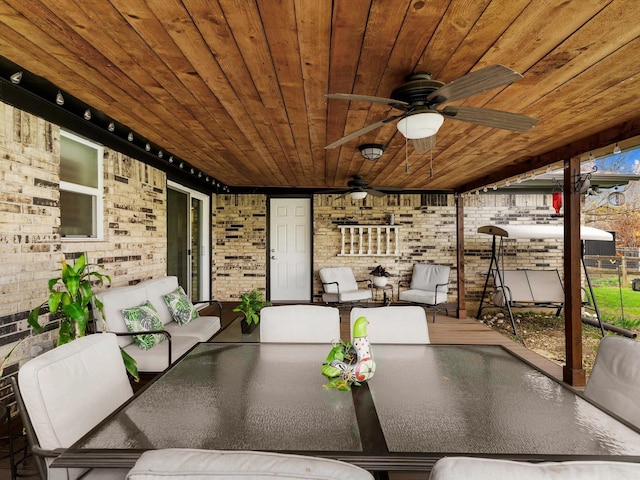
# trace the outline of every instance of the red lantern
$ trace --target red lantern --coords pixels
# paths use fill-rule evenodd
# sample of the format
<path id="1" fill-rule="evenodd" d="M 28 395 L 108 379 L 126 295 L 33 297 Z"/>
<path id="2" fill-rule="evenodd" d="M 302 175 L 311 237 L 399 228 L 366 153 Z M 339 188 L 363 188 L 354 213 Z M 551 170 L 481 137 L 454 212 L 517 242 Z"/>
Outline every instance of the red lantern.
<path id="1" fill-rule="evenodd" d="M 555 210 L 556 214 L 559 214 L 562 206 L 563 197 L 563 193 L 561 192 L 553 192 L 552 195 L 552 203 L 553 207 Z"/>

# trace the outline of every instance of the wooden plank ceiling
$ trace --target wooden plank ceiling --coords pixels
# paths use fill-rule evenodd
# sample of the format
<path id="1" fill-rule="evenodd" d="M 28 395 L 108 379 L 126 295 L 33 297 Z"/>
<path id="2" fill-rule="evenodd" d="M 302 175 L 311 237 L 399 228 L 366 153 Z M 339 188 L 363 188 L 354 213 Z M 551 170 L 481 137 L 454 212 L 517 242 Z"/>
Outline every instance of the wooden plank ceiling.
<path id="1" fill-rule="evenodd" d="M 164 149 L 230 186 L 305 187 L 344 187 L 352 175 L 360 174 L 373 185 L 418 190 L 468 190 L 559 161 L 569 155 L 605 148 L 617 141 L 629 147 L 640 130 L 640 9 L 636 0 L 527 1 L 523 0 L 253 0 L 3 0 L 0 4 L 0 55 L 48 81 Z M 324 146 L 361 127 L 400 112 L 385 105 L 325 99 L 326 93 L 349 93 L 387 97 L 411 72 L 427 71 L 444 83 L 492 64 L 502 64 L 525 75 L 521 81 L 458 101 L 453 104 L 504 110 L 536 117 L 540 123 L 529 132 L 521 133 L 475 125 L 447 118 L 437 135 L 437 146 L 430 152 L 417 154 L 392 122 L 330 151 Z M 356 147 L 366 142 L 386 145 L 385 155 L 375 162 L 364 160 Z"/>

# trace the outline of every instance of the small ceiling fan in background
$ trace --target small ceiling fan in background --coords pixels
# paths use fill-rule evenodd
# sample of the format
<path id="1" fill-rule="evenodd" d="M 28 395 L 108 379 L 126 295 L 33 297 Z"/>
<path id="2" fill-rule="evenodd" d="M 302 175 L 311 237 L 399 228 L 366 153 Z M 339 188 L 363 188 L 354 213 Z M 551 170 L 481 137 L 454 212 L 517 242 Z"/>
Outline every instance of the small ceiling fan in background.
<path id="1" fill-rule="evenodd" d="M 435 135 L 446 117 L 475 124 L 521 132 L 527 131 L 537 124 L 539 120 L 524 115 L 503 111 L 464 106 L 446 106 L 439 109 L 440 104 L 465 98 L 491 89 L 510 84 L 522 78 L 520 74 L 502 65 L 492 65 L 463 76 L 447 84 L 433 79 L 429 73 L 413 73 L 408 77 L 406 82 L 392 91 L 389 98 L 339 93 L 325 95 L 331 99 L 370 102 L 388 105 L 404 113 L 391 116 L 357 130 L 326 146 L 325 149 L 332 149 L 393 121 L 398 121 L 397 128 L 407 139 L 411 139 L 415 150 L 420 153 L 435 146 Z"/>
<path id="2" fill-rule="evenodd" d="M 354 200 L 360 200 L 365 198 L 369 194 L 380 198 L 388 194 L 378 189 L 381 189 L 394 192 L 399 192 L 403 189 L 395 187 L 378 187 L 376 188 L 370 187 L 368 182 L 360 175 L 353 175 L 351 180 L 347 182 L 348 189 L 333 190 L 322 192 L 327 194 L 334 193 L 342 193 L 336 199 L 344 197 L 348 195 Z"/>

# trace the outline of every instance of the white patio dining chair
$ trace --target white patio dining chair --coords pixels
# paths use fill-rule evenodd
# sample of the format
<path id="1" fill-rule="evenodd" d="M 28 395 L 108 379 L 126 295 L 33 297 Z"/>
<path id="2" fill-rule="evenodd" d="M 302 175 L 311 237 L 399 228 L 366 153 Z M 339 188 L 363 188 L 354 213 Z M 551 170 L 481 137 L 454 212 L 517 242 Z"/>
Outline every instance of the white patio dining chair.
<path id="1" fill-rule="evenodd" d="M 74 443 L 133 395 L 115 334 L 105 333 L 83 337 L 49 351 L 27 362 L 19 369 L 17 382 L 13 379 L 14 389 L 20 412 L 41 478 L 73 480 L 80 478 L 87 479 L 125 479 L 128 469 L 74 469 L 48 468 L 56 455 Z"/>
<path id="2" fill-rule="evenodd" d="M 350 331 L 353 332 L 353 326 L 358 317 L 365 316 L 368 321 L 367 334 L 369 341 L 373 344 L 429 344 L 430 342 L 425 311 L 423 307 L 417 306 L 387 306 L 367 308 L 353 307 L 350 313 Z"/>
<path id="3" fill-rule="evenodd" d="M 640 343 L 635 340 L 618 336 L 607 336 L 601 340 L 592 371 L 583 394 L 588 398 L 639 428 L 640 427 Z"/>
<path id="4" fill-rule="evenodd" d="M 196 479 L 202 480 L 225 479 L 244 480 L 264 478 L 273 479 L 355 480 L 370 480 L 374 478 L 369 472 L 357 466 L 336 460 L 298 455 L 251 451 L 234 451 L 183 449 L 162 449 L 145 451 L 127 476 L 127 480 Z"/>
<path id="5" fill-rule="evenodd" d="M 340 339 L 340 314 L 337 308 L 328 306 L 312 305 L 283 305 L 264 307 L 260 312 L 260 341 L 264 343 L 329 343 Z"/>
<path id="6" fill-rule="evenodd" d="M 610 461 L 573 461 L 533 463 L 496 459 L 472 457 L 444 457 L 436 462 L 430 474 L 429 480 L 459 480 L 463 479 L 478 480 L 578 480 L 630 480 L 640 478 L 640 464 L 634 463 Z"/>

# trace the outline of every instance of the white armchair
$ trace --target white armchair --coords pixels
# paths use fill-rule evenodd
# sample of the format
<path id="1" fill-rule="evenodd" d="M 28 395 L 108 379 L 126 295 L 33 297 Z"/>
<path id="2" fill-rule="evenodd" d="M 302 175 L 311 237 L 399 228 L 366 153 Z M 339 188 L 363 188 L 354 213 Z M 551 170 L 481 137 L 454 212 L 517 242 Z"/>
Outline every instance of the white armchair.
<path id="1" fill-rule="evenodd" d="M 601 340 L 592 372 L 584 391 L 585 396 L 627 421 L 640 428 L 640 343 L 635 340 L 617 336 L 607 336 Z"/>
<path id="2" fill-rule="evenodd" d="M 324 292 L 322 298 L 325 303 L 347 303 L 367 301 L 372 298 L 371 282 L 369 279 L 356 281 L 351 267 L 327 267 L 319 269 L 319 274 L 323 287 Z M 367 288 L 358 288 L 358 282 L 367 282 Z"/>
<path id="3" fill-rule="evenodd" d="M 385 307 L 363 308 L 356 307 L 351 310 L 350 317 L 350 331 L 352 332 L 355 321 L 362 316 L 366 317 L 369 323 L 367 330 L 367 335 L 371 344 L 429 344 L 430 342 L 425 311 L 421 306 L 387 306 Z"/>
<path id="4" fill-rule="evenodd" d="M 340 314 L 338 309 L 330 306 L 308 305 L 265 306 L 260 312 L 260 341 L 266 343 L 329 343 L 340 339 Z"/>
<path id="5" fill-rule="evenodd" d="M 419 263 L 414 265 L 410 286 L 408 290 L 399 291 L 398 298 L 401 301 L 424 304 L 430 307 L 434 310 L 433 321 L 435 322 L 436 312 L 441 310 L 439 306 L 447 301 L 450 267 L 445 265 L 440 265 Z"/>
<path id="6" fill-rule="evenodd" d="M 69 447 L 133 395 L 115 334 L 105 333 L 83 337 L 49 351 L 29 361 L 19 369 L 17 383 L 14 378 L 14 390 L 22 418 L 41 478 L 73 480 L 81 477 L 85 479 L 124 479 L 129 469 L 92 469 L 84 476 L 86 469 L 48 469 L 56 452 Z"/>
<path id="7" fill-rule="evenodd" d="M 269 480 L 288 479 L 342 480 L 373 480 L 373 476 L 365 470 L 357 466 L 336 460 L 299 455 L 252 451 L 230 451 L 187 449 L 159 449 L 144 452 L 131 470 L 126 479 L 130 480 L 197 479 L 204 480 L 225 479 L 244 480 L 265 478 Z"/>

